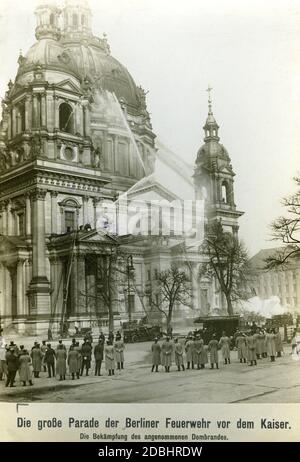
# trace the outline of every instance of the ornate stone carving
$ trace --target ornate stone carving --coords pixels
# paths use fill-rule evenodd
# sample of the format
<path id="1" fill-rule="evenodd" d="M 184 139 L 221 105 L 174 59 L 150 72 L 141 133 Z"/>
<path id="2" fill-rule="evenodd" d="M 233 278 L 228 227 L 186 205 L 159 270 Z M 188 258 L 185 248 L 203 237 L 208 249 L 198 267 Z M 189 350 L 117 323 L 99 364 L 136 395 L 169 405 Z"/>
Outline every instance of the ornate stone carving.
<path id="1" fill-rule="evenodd" d="M 42 200 L 46 200 L 45 199 L 47 192 L 46 190 L 42 189 L 37 189 L 31 192 L 31 197 L 32 201 Z"/>
<path id="2" fill-rule="evenodd" d="M 30 156 L 31 158 L 35 158 L 39 156 L 43 156 L 44 153 L 42 139 L 40 135 L 41 134 L 35 134 L 32 139 L 30 143 Z"/>

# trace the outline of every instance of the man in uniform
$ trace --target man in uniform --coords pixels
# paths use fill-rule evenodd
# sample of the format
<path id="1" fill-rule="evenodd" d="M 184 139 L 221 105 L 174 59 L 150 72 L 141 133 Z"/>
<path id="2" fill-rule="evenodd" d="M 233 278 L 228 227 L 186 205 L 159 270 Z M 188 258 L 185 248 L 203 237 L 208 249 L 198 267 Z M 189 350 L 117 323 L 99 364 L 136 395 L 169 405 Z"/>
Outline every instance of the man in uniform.
<path id="1" fill-rule="evenodd" d="M 152 345 L 151 349 L 152 353 L 152 368 L 151 372 L 154 372 L 154 368 L 155 368 L 155 372 L 158 372 L 158 367 L 161 363 L 161 347 L 158 342 L 158 338 L 156 337 L 153 344 Z"/>
<path id="2" fill-rule="evenodd" d="M 166 373 L 167 372 L 170 372 L 170 367 L 172 363 L 172 358 L 173 346 L 171 342 L 170 343 L 170 338 L 171 337 L 167 336 L 165 341 L 163 342 L 161 350 L 162 364 L 165 368 Z"/>

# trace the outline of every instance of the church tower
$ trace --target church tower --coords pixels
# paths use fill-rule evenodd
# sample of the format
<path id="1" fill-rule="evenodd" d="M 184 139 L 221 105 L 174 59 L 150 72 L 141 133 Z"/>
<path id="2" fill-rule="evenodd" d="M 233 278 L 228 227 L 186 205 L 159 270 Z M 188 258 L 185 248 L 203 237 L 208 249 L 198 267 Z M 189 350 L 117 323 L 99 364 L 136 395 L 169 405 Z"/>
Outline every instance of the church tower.
<path id="1" fill-rule="evenodd" d="M 65 5 L 63 9 L 63 34 L 66 39 L 81 39 L 85 37 L 92 37 L 92 14 L 89 5 L 88 1 L 84 0 L 66 0 Z"/>
<path id="2" fill-rule="evenodd" d="M 211 87 L 207 90 L 209 94 L 208 105 L 209 110 L 206 122 L 203 128 L 205 133 L 204 144 L 198 151 L 197 156 L 194 174 L 194 180 L 196 199 L 205 199 L 206 213 L 208 222 L 217 221 L 221 222 L 225 230 L 237 234 L 238 230 L 238 218 L 243 215 L 243 212 L 237 211 L 234 196 L 234 180 L 235 174 L 233 170 L 228 152 L 220 142 L 219 133 L 219 126 L 216 121 L 212 109 Z"/>

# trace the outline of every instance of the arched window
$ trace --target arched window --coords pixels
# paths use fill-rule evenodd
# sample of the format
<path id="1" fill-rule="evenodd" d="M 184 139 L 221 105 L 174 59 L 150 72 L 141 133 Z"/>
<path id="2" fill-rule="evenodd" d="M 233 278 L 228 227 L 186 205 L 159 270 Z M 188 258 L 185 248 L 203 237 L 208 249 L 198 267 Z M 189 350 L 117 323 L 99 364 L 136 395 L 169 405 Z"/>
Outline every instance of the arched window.
<path id="1" fill-rule="evenodd" d="M 222 202 L 225 203 L 229 203 L 229 193 L 228 184 L 225 182 L 223 182 L 222 185 L 221 193 L 222 197 Z"/>
<path id="2" fill-rule="evenodd" d="M 73 133 L 74 131 L 74 119 L 72 107 L 68 104 L 66 103 L 62 103 L 59 108 L 59 126 L 61 131 L 64 131 L 68 133 Z"/>
<path id="3" fill-rule="evenodd" d="M 73 14 L 72 18 L 73 24 L 73 26 L 77 28 L 78 26 L 78 18 L 77 14 Z"/>
<path id="4" fill-rule="evenodd" d="M 53 13 L 51 13 L 50 16 L 50 25 L 53 26 L 55 21 L 55 18 Z"/>

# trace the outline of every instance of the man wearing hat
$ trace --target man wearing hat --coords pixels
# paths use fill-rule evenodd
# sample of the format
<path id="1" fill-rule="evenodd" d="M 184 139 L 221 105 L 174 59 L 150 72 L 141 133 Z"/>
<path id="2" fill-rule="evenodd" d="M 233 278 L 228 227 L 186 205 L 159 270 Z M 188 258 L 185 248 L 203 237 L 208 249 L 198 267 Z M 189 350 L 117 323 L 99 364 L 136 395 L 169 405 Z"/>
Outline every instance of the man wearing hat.
<path id="1" fill-rule="evenodd" d="M 10 346 L 8 351 L 6 355 L 7 371 L 7 378 L 5 386 L 9 387 L 7 386 L 14 387 L 14 384 L 16 373 L 19 367 L 19 359 L 15 352 L 14 347 Z"/>
<path id="2" fill-rule="evenodd" d="M 166 373 L 167 372 L 170 372 L 170 367 L 172 363 L 172 358 L 173 346 L 171 342 L 170 343 L 170 338 L 168 335 L 163 343 L 161 348 L 161 352 L 162 364 L 165 368 Z"/>
<path id="3" fill-rule="evenodd" d="M 153 342 L 151 349 L 152 353 L 152 368 L 151 372 L 154 372 L 154 368 L 156 373 L 157 371 L 158 373 L 158 368 L 161 363 L 161 347 L 159 343 L 158 342 L 158 338 L 157 336 L 154 340 L 154 344 Z"/>
<path id="4" fill-rule="evenodd" d="M 210 353 L 210 357 L 211 369 L 214 369 L 214 364 L 216 364 L 216 369 L 218 369 L 218 351 L 219 343 L 216 337 L 216 334 L 214 333 L 208 345 L 208 350 Z"/>
<path id="5" fill-rule="evenodd" d="M 37 342 L 35 342 L 34 346 L 31 351 L 31 355 L 33 371 L 34 375 L 35 378 L 39 378 L 39 374 L 42 370 L 42 362 L 43 356 L 42 352 L 40 348 L 40 344 Z"/>
<path id="6" fill-rule="evenodd" d="M 44 361 L 47 366 L 48 372 L 48 378 L 51 378 L 51 371 L 54 378 L 55 376 L 55 361 L 56 355 L 54 349 L 51 348 L 51 344 L 49 343 L 48 342 L 46 353 L 45 351 Z"/>
<path id="7" fill-rule="evenodd" d="M 190 369 L 190 364 L 192 364 L 192 368 L 194 368 L 194 342 L 193 337 L 190 333 L 188 336 L 188 338 L 185 344 L 185 348 L 187 365 L 187 369 Z"/>
<path id="8" fill-rule="evenodd" d="M 180 371 L 182 367 L 183 372 L 185 369 L 183 355 L 184 350 L 183 345 L 182 343 L 178 342 L 178 338 L 175 338 L 174 342 L 175 358 L 175 362 L 179 371 Z"/>

